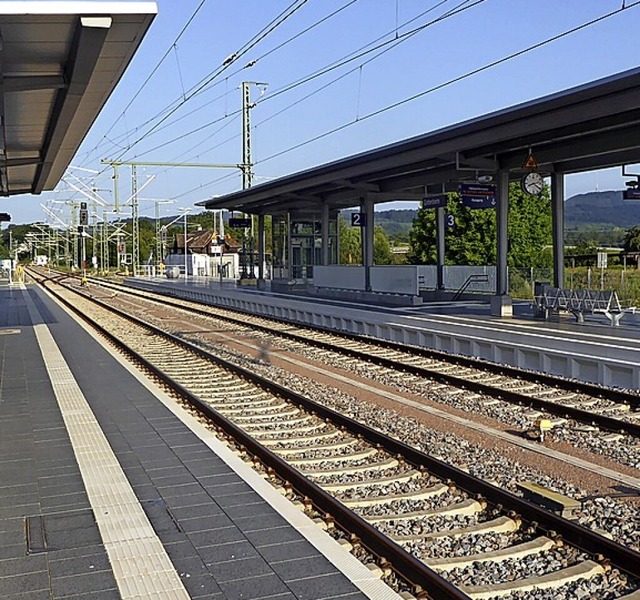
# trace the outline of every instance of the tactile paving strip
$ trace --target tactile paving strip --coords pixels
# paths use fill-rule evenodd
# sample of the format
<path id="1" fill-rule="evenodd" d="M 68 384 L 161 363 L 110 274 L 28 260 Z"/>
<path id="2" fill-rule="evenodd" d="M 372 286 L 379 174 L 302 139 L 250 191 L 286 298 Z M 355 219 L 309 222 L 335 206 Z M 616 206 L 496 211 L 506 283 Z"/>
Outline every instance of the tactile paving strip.
<path id="1" fill-rule="evenodd" d="M 35 325 L 34 329 L 53 388 L 70 437 L 86 489 L 113 571 L 122 598 L 186 600 L 190 598 L 161 542 L 157 537 L 99 425 L 48 328 L 44 325 Z"/>

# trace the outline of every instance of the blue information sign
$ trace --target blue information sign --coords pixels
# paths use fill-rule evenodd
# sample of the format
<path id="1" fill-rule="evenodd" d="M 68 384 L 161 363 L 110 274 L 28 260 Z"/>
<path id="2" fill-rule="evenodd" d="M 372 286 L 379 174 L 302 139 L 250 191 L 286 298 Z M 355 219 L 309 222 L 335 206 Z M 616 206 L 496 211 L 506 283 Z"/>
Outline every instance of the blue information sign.
<path id="1" fill-rule="evenodd" d="M 237 218 L 231 217 L 229 220 L 229 226 L 233 228 L 247 228 L 251 227 L 251 218 Z"/>
<path id="2" fill-rule="evenodd" d="M 496 200 L 495 197 L 480 197 L 476 196 L 463 195 L 461 198 L 463 206 L 473 209 L 478 209 L 495 208 L 496 204 Z"/>
<path id="3" fill-rule="evenodd" d="M 449 195 L 445 194 L 438 195 L 426 197 L 422 199 L 422 209 L 437 208 L 446 207 Z"/>
<path id="4" fill-rule="evenodd" d="M 486 184 L 460 184 L 459 191 L 462 204 L 467 207 L 475 209 L 494 208 L 497 202 L 496 189 L 496 185 Z"/>

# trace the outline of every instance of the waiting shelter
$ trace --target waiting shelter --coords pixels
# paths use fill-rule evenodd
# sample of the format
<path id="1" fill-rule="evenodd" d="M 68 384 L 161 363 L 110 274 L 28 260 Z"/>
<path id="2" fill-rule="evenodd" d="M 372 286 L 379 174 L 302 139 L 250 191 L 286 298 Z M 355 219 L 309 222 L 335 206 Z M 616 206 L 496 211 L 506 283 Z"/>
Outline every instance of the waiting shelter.
<path id="1" fill-rule="evenodd" d="M 511 300 L 508 294 L 507 271 L 509 182 L 520 181 L 526 193 L 534 195 L 540 191 L 543 176 L 551 179 L 554 285 L 560 287 L 563 280 L 564 178 L 566 174 L 631 164 L 640 162 L 640 72 L 639 68 L 438 130 L 289 175 L 246 189 L 199 203 L 208 209 L 228 209 L 258 216 L 258 253 L 264 256 L 264 216 L 272 214 L 274 254 L 274 285 L 308 275 L 315 265 L 331 266 L 338 262 L 336 216 L 339 210 L 359 206 L 357 219 L 362 229 L 364 274 L 363 291 L 372 290 L 373 246 L 376 204 L 393 201 L 432 199 L 445 192 L 466 190 L 470 202 L 492 203 L 497 213 L 497 258 L 492 313 L 504 316 L 511 314 Z M 443 290 L 445 208 L 434 201 L 437 218 L 438 253 L 437 288 Z"/>

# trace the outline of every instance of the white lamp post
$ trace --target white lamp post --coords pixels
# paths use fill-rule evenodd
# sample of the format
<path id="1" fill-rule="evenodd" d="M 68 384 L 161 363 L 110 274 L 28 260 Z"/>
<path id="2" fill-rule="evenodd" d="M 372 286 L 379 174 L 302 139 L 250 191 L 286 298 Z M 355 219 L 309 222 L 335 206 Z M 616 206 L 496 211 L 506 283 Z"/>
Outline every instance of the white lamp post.
<path id="1" fill-rule="evenodd" d="M 191 210 L 191 208 L 180 208 L 179 210 L 183 212 L 184 218 L 184 260 L 185 278 L 185 282 L 188 275 L 188 264 L 187 253 L 188 249 L 187 238 L 187 215 Z"/>

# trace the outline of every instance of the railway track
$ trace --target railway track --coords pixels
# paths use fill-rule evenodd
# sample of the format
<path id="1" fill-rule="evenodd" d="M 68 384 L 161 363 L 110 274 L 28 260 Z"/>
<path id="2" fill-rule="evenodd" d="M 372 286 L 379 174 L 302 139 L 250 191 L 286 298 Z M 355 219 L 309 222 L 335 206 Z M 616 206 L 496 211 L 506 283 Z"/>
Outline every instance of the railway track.
<path id="1" fill-rule="evenodd" d="M 246 314 L 239 315 L 233 311 L 173 298 L 95 279 L 100 288 L 115 291 L 120 299 L 129 296 L 162 306 L 171 306 L 193 319 L 195 314 L 201 318 L 221 320 L 234 325 L 241 331 L 261 331 L 266 343 L 273 344 L 281 338 L 287 349 L 307 355 L 310 359 L 326 362 L 368 378 L 372 377 L 439 403 L 445 403 L 456 408 L 488 416 L 516 428 L 531 437 L 543 436 L 535 424 L 545 419 L 553 428 L 554 438 L 598 454 L 602 453 L 623 464 L 636 469 L 640 463 L 640 396 L 629 391 L 611 389 L 490 364 L 461 357 L 452 357 L 428 350 L 318 330 Z"/>
<path id="2" fill-rule="evenodd" d="M 392 575 L 411 583 L 411 590 L 419 596 L 425 589 L 431 598 L 572 597 L 573 591 L 588 581 L 589 593 L 601 598 L 618 598 L 636 590 L 636 582 L 627 583 L 625 574 L 640 573 L 639 554 L 504 491 L 243 368 L 216 357 L 201 348 L 102 303 L 77 296 L 76 291 L 47 287 L 86 318 L 90 313 L 106 336 L 128 347 L 127 351 L 159 378 L 213 420 L 217 427 L 234 438 L 281 480 L 290 484 L 318 514 L 330 515 L 340 529 L 355 535 Z"/>

